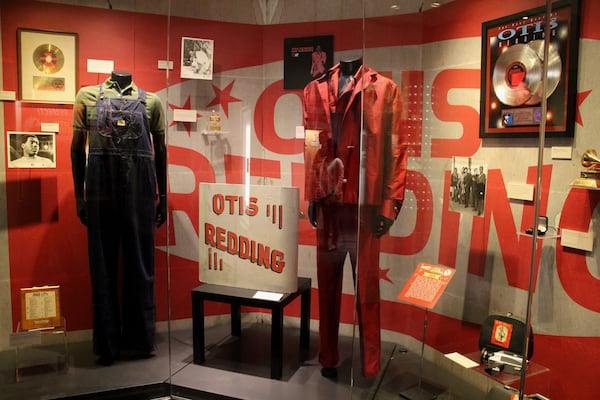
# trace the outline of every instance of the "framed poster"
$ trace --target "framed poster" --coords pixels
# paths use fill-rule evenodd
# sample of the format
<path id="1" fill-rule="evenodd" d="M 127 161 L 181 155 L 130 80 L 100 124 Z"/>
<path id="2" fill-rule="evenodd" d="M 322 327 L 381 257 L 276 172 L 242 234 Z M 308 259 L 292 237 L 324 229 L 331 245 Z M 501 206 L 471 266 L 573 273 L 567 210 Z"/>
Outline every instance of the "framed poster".
<path id="1" fill-rule="evenodd" d="M 20 28 L 17 32 L 18 50 L 19 99 L 23 101 L 55 103 L 73 103 L 75 98 L 77 85 L 77 71 L 76 67 L 77 55 L 77 33 L 69 33 L 24 29 Z"/>
<path id="2" fill-rule="evenodd" d="M 333 66 L 333 35 L 320 36 L 293 38 L 288 38 L 284 39 L 284 89 L 303 89 L 308 82 L 319 77 L 330 68 Z"/>
<path id="3" fill-rule="evenodd" d="M 59 286 L 43 286 L 41 287 L 21 288 L 20 292 L 21 300 L 21 329 L 25 331 L 37 329 L 45 329 L 60 326 L 61 322 Z"/>
<path id="4" fill-rule="evenodd" d="M 56 150 L 55 133 L 41 132 L 15 132 L 9 131 L 7 134 L 7 159 L 9 168 L 56 168 Z"/>
<path id="5" fill-rule="evenodd" d="M 482 28 L 481 90 L 480 109 L 480 138 L 493 137 L 497 138 L 534 137 L 539 135 L 539 128 L 542 121 L 543 73 L 545 50 L 546 10 L 544 6 L 483 23 Z M 578 46 L 579 40 L 579 0 L 563 0 L 555 3 L 550 14 L 550 35 L 547 60 L 546 108 L 546 124 L 545 131 L 547 137 L 572 137 L 574 133 L 577 81 Z"/>
<path id="6" fill-rule="evenodd" d="M 212 80 L 213 68 L 214 40 L 208 39 L 202 39 L 187 37 L 182 37 L 180 78 Z"/>

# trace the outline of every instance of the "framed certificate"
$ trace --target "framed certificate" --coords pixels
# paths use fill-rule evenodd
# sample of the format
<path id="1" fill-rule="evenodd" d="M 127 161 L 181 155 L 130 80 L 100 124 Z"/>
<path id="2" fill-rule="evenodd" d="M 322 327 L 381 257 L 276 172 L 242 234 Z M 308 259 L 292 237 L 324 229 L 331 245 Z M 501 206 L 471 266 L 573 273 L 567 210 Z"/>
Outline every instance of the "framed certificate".
<path id="1" fill-rule="evenodd" d="M 25 331 L 32 330 L 53 328 L 59 326 L 61 322 L 59 286 L 44 286 L 42 287 L 21 288 L 20 292 L 21 298 L 21 330 Z"/>

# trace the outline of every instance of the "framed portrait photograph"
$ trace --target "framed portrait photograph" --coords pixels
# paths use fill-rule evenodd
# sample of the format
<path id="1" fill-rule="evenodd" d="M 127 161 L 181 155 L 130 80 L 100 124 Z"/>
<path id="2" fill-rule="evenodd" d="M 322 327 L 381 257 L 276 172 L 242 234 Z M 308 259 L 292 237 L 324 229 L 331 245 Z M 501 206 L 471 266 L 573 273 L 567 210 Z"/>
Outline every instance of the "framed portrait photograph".
<path id="1" fill-rule="evenodd" d="M 55 133 L 39 132 L 13 132 L 9 131 L 7 141 L 7 159 L 9 168 L 56 168 L 56 156 Z"/>
<path id="2" fill-rule="evenodd" d="M 480 138 L 505 138 L 534 137 L 539 135 L 544 100 L 546 101 L 545 132 L 547 137 L 572 137 L 574 133 L 577 81 L 578 46 L 579 42 L 579 0 L 564 0 L 554 3 L 549 18 L 549 44 L 548 48 L 545 99 L 543 98 L 544 80 L 546 13 L 544 6 L 483 23 L 482 30 L 481 89 L 480 110 Z"/>
<path id="3" fill-rule="evenodd" d="M 321 76 L 329 69 L 333 66 L 334 54 L 334 35 L 324 35 L 318 36 L 291 38 L 284 39 L 284 89 L 302 89 L 311 81 Z"/>
<path id="4" fill-rule="evenodd" d="M 181 78 L 196 79 L 212 80 L 213 70 L 214 40 L 209 39 L 203 39 L 187 37 L 182 37 L 181 52 Z"/>
<path id="5" fill-rule="evenodd" d="M 60 32 L 34 30 L 19 28 L 17 32 L 18 50 L 19 99 L 23 101 L 36 102 L 57 103 L 61 104 L 74 102 L 77 88 L 77 34 Z"/>

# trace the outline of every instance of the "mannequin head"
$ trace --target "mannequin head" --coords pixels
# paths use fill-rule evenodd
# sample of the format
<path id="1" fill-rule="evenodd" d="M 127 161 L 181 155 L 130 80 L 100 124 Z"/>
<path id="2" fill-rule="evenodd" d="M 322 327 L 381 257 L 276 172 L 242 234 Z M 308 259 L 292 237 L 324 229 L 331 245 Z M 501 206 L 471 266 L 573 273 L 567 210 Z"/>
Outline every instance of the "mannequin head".
<path id="1" fill-rule="evenodd" d="M 130 85 L 132 81 L 132 76 L 130 72 L 122 70 L 116 70 L 111 73 L 111 80 L 115 81 L 118 85 L 120 89 L 123 89 Z"/>
<path id="2" fill-rule="evenodd" d="M 359 69 L 362 64 L 362 57 L 358 56 L 360 57 L 350 58 L 345 60 L 341 60 L 340 63 L 340 70 L 342 75 L 351 76 L 355 75 L 356 73 Z"/>

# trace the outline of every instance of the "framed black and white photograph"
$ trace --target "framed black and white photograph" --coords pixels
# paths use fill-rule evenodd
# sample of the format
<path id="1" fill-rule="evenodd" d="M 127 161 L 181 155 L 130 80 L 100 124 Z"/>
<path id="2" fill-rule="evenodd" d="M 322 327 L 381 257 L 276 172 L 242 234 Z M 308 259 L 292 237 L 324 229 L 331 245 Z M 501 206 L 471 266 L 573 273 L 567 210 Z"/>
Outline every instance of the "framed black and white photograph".
<path id="1" fill-rule="evenodd" d="M 457 212 L 480 216 L 484 213 L 485 207 L 485 199 L 487 180 L 488 167 L 486 162 L 482 160 L 477 160 L 467 157 L 452 157 L 451 176 L 448 190 L 450 195 L 449 210 Z"/>
<path id="2" fill-rule="evenodd" d="M 542 117 L 542 102 L 546 99 L 545 134 L 549 137 L 572 137 L 574 133 L 576 98 L 579 33 L 579 9 L 578 0 L 562 0 L 554 4 L 550 15 L 547 82 L 543 100 L 543 68 L 545 52 L 546 8 L 541 7 L 482 23 L 481 99 L 480 104 L 480 138 L 501 138 L 534 137 L 539 134 Z"/>
<path id="3" fill-rule="evenodd" d="M 307 83 L 319 77 L 333 66 L 334 54 L 334 39 L 333 35 L 326 35 L 322 36 L 317 36 L 293 38 L 288 38 L 284 39 L 284 89 L 301 89 L 305 87 Z"/>
<path id="4" fill-rule="evenodd" d="M 203 39 L 187 37 L 182 37 L 181 54 L 181 78 L 194 79 L 212 80 L 213 70 L 214 40 L 209 39 Z"/>
<path id="5" fill-rule="evenodd" d="M 8 144 L 7 149 L 8 168 L 56 168 L 56 156 L 55 133 L 39 132 L 9 132 L 7 140 Z"/>
<path id="6" fill-rule="evenodd" d="M 19 85 L 19 99 L 23 101 L 66 104 L 74 102 L 77 88 L 77 33 L 71 33 L 25 29 L 18 29 L 18 63 Z"/>

